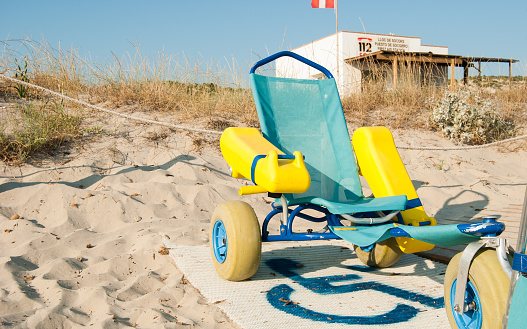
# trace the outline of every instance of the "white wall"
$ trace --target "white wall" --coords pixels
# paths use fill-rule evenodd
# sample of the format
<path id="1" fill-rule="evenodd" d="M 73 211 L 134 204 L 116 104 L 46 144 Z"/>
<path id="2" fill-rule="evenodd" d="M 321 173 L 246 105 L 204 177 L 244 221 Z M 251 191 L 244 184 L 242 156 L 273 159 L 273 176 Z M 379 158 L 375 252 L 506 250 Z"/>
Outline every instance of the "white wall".
<path id="1" fill-rule="evenodd" d="M 361 89 L 361 73 L 360 68 L 357 64 L 351 65 L 344 63 L 345 59 L 351 58 L 382 50 L 391 51 L 418 52 L 430 52 L 438 54 L 448 54 L 448 48 L 437 46 L 422 46 L 420 37 L 407 37 L 390 35 L 374 34 L 355 32 L 338 32 L 339 42 L 339 59 L 338 76 L 337 73 L 337 49 L 336 34 L 331 35 L 300 47 L 292 50 L 292 51 L 317 63 L 323 66 L 331 72 L 336 79 L 337 85 L 342 96 L 354 92 L 359 92 Z M 276 76 L 280 77 L 306 79 L 316 79 L 324 77 L 319 71 L 289 57 L 283 57 L 276 60 Z"/>
<path id="2" fill-rule="evenodd" d="M 389 51 L 420 52 L 421 40 L 417 37 L 406 37 L 389 35 L 373 34 L 354 32 L 341 32 L 342 36 L 342 44 L 344 45 L 343 52 L 350 57 L 355 57 L 382 50 Z"/>
<path id="3" fill-rule="evenodd" d="M 335 34 L 321 39 L 293 50 L 296 53 L 314 62 L 323 66 L 336 76 L 336 41 Z M 321 72 L 289 57 L 283 57 L 276 60 L 276 77 L 299 78 L 304 79 L 319 78 Z"/>
<path id="4" fill-rule="evenodd" d="M 420 52 L 420 38 L 416 37 L 403 37 L 390 35 L 372 34 L 356 32 L 340 32 L 339 35 L 341 36 L 340 43 L 341 62 L 340 71 L 344 73 L 338 83 L 340 95 L 345 96 L 350 93 L 361 92 L 361 81 L 362 81 L 360 65 L 356 64 L 352 65 L 347 64 L 342 60 L 356 57 L 383 50 L 390 51 Z M 390 81 L 391 72 L 387 72 L 387 76 Z"/>

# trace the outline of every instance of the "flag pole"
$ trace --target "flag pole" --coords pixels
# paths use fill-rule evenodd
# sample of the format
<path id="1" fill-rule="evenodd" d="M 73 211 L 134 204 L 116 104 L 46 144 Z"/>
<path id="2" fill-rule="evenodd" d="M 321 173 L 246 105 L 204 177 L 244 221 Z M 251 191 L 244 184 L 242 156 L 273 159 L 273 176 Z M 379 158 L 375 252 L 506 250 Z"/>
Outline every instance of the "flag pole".
<path id="1" fill-rule="evenodd" d="M 337 51 L 336 62 L 337 60 L 337 83 L 338 83 L 340 79 L 339 72 L 339 49 L 338 24 L 338 0 L 335 0 L 335 4 L 336 20 L 336 27 Z"/>

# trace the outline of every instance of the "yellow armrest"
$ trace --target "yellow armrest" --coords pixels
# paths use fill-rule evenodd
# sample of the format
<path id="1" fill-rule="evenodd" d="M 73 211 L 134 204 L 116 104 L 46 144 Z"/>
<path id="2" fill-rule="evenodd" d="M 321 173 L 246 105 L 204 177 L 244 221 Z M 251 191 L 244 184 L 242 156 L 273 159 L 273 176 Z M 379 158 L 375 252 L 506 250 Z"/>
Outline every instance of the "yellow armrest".
<path id="1" fill-rule="evenodd" d="M 230 127 L 225 130 L 220 139 L 220 145 L 222 154 L 232 169 L 232 176 L 238 178 L 243 177 L 252 181 L 256 184 L 258 188 L 246 186 L 241 188 L 239 192 L 241 195 L 248 194 L 269 192 L 274 193 L 303 193 L 307 191 L 310 185 L 310 177 L 304 162 L 303 155 L 298 151 L 294 152 L 294 159 L 281 159 L 280 156 L 285 154 L 264 138 L 256 128 L 248 128 Z"/>

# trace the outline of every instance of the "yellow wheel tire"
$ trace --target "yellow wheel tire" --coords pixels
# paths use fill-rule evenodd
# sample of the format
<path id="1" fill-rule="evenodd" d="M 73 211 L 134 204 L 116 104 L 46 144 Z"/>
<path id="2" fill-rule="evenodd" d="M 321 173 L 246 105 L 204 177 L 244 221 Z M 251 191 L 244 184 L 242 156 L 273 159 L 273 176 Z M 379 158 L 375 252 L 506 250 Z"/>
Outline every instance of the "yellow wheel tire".
<path id="1" fill-rule="evenodd" d="M 261 254 L 261 241 L 260 226 L 254 211 L 250 205 L 241 201 L 229 201 L 221 204 L 217 206 L 212 216 L 210 231 L 210 248 L 214 265 L 217 272 L 221 278 L 231 281 L 240 281 L 251 277 L 257 270 L 259 265 Z"/>
<path id="2" fill-rule="evenodd" d="M 370 267 L 374 267 L 383 268 L 389 267 L 393 265 L 400 260 L 404 253 L 400 249 L 395 238 L 392 237 L 388 239 L 381 242 L 376 243 L 372 250 L 368 252 L 363 251 L 360 247 L 354 246 L 355 253 L 362 263 Z"/>
<path id="3" fill-rule="evenodd" d="M 452 328 L 467 328 L 470 323 L 470 328 L 495 329 L 502 328 L 502 320 L 506 309 L 510 280 L 502 270 L 497 258 L 495 249 L 484 248 L 479 251 L 473 260 L 469 270 L 466 298 L 467 301 L 473 301 L 477 308 L 473 311 L 468 311 L 462 316 L 453 310 L 454 299 L 459 263 L 462 253 L 457 254 L 449 263 L 445 276 L 444 289 L 445 303 L 448 319 Z"/>

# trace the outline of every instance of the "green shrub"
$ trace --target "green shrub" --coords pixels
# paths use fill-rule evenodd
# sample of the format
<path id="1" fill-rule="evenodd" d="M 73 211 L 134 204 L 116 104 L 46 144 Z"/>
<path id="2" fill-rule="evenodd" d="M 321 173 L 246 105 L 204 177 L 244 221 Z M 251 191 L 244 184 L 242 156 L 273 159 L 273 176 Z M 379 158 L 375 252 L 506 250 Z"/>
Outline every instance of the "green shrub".
<path id="1" fill-rule="evenodd" d="M 446 92 L 444 97 L 434 102 L 430 121 L 441 129 L 444 136 L 457 142 L 471 144 L 482 144 L 510 137 L 514 135 L 514 126 L 510 123 L 505 121 L 501 115 L 497 110 L 498 104 L 495 100 L 481 98 L 481 94 L 463 90 L 455 92 Z"/>
<path id="2" fill-rule="evenodd" d="M 26 59 L 24 59 L 24 64 L 23 68 L 20 64 L 16 63 L 17 67 L 17 69 L 14 78 L 25 82 L 29 82 L 28 73 L 28 63 Z M 14 87 L 14 88 L 17 92 L 20 98 L 27 98 L 29 93 L 29 87 L 25 85 L 19 84 Z"/>
<path id="3" fill-rule="evenodd" d="M 54 104 L 50 106 L 43 105 L 39 107 L 29 104 L 19 106 L 18 113 L 9 123 L 5 122 L 1 122 L 0 139 L 0 160 L 12 163 L 20 163 L 24 162 L 35 153 L 49 151 L 53 150 L 67 142 L 79 137 L 82 133 L 80 126 L 81 122 L 81 117 L 67 114 L 62 104 Z"/>

